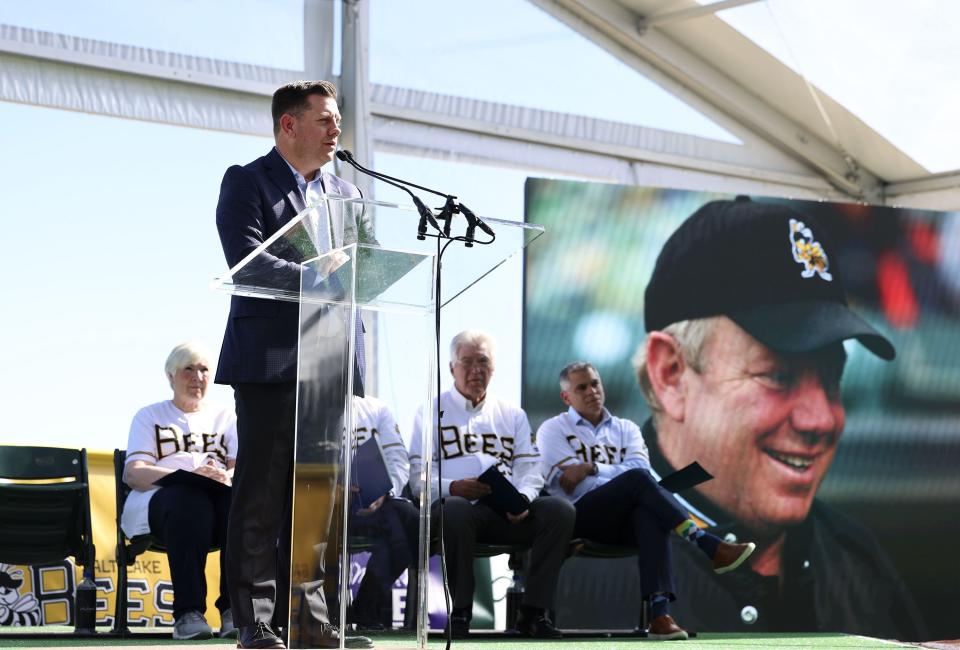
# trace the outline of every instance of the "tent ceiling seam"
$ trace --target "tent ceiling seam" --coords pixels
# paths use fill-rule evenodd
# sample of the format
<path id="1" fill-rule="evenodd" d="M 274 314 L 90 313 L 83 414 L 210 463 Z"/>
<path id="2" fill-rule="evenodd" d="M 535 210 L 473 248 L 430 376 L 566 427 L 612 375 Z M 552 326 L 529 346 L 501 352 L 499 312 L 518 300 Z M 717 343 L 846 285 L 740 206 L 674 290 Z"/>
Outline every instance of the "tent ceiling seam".
<path id="1" fill-rule="evenodd" d="M 674 93 L 677 87 L 704 100 L 715 109 L 755 132 L 761 134 L 784 151 L 817 170 L 840 190 L 858 199 L 882 202 L 883 182 L 862 166 L 855 175 L 850 172 L 848 160 L 836 148 L 783 113 L 707 61 L 674 40 L 659 28 L 650 28 L 642 37 L 635 28 L 638 15 L 621 3 L 611 0 L 528 0 L 606 49 L 621 47 L 656 69 L 670 81 L 667 89 Z M 636 62 L 626 62 L 637 68 Z"/>

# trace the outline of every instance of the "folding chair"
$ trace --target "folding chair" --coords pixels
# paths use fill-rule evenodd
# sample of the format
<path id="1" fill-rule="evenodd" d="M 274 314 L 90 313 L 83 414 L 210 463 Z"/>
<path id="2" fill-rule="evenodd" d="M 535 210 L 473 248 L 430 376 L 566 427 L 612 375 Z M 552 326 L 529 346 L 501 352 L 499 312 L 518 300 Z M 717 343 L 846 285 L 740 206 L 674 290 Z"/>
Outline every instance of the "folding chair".
<path id="1" fill-rule="evenodd" d="M 128 624 L 128 568 L 134 564 L 137 557 L 147 551 L 166 553 L 166 548 L 159 538 L 151 534 L 138 535 L 129 540 L 121 528 L 121 517 L 126 499 L 131 490 L 123 481 L 123 475 L 126 458 L 125 450 L 115 449 L 113 457 L 115 484 L 116 514 L 116 530 L 117 542 L 116 546 L 117 590 L 114 621 L 112 633 L 123 638 L 132 634 Z M 172 632 L 151 633 L 147 636 L 165 638 L 172 635 Z M 212 552 L 219 549 L 215 546 L 208 549 Z"/>
<path id="2" fill-rule="evenodd" d="M 12 564 L 30 565 L 53 563 L 72 556 L 84 569 L 82 582 L 78 586 L 75 601 L 75 633 L 95 634 L 95 587 L 94 576 L 95 549 L 93 543 L 86 450 L 45 447 L 0 446 L 0 520 L 0 561 Z"/>

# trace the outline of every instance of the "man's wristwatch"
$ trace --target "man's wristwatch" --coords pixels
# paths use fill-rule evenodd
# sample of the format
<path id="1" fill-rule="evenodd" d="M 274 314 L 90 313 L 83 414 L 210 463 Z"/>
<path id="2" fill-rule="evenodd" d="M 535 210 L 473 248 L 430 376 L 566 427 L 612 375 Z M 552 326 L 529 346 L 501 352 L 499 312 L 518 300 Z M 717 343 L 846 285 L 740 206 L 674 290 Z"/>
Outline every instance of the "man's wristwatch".
<path id="1" fill-rule="evenodd" d="M 598 467 L 596 463 L 595 462 L 591 462 L 591 469 L 588 475 L 595 476 L 598 474 Z"/>

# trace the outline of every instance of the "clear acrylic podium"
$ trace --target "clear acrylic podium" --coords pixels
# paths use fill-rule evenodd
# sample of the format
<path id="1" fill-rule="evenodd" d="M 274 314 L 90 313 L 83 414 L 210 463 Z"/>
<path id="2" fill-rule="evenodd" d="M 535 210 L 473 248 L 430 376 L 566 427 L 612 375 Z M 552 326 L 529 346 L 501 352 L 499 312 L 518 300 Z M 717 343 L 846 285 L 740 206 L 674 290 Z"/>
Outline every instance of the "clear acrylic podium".
<path id="1" fill-rule="evenodd" d="M 214 280 L 213 287 L 241 296 L 299 302 L 300 312 L 289 636 L 289 648 L 312 647 L 306 628 L 307 612 L 326 608 L 330 619 L 349 635 L 348 604 L 357 591 L 367 563 L 375 558 L 377 567 L 405 565 L 417 575 L 415 594 L 403 589 L 403 580 L 377 591 L 385 632 L 357 631 L 393 647 L 426 647 L 428 627 L 429 516 L 430 496 L 426 490 L 416 505 L 416 542 L 406 549 L 394 542 L 407 533 L 387 521 L 385 532 L 370 534 L 370 518 L 385 515 L 366 513 L 371 496 L 360 491 L 369 468 L 353 463 L 359 440 L 374 436 L 384 457 L 397 452 L 383 442 L 388 433 L 375 431 L 377 424 L 356 420 L 371 409 L 361 406 L 359 395 L 376 396 L 393 411 L 404 446 L 409 449 L 410 428 L 417 409 L 431 410 L 437 387 L 436 313 L 543 233 L 543 227 L 483 217 L 495 234 L 494 239 L 477 229 L 478 239 L 491 244 L 468 247 L 455 240 L 444 255 L 439 296 L 436 291 L 438 238 L 417 239 L 419 215 L 414 207 L 331 195 L 303 211 L 226 274 Z M 432 452 L 436 414 L 431 427 L 424 427 L 422 445 L 425 455 Z M 467 223 L 459 213 L 450 221 L 450 236 L 464 235 Z M 390 498 L 404 498 L 402 474 L 394 479 Z M 424 461 L 420 484 L 430 486 L 431 463 Z"/>

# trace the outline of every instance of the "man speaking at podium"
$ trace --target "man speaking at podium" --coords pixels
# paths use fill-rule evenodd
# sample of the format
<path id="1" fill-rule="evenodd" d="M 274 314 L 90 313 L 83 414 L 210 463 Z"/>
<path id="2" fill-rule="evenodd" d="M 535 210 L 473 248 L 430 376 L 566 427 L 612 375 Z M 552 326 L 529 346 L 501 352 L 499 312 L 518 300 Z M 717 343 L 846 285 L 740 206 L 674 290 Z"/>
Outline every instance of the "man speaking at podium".
<path id="1" fill-rule="evenodd" d="M 232 385 L 235 393 L 239 452 L 235 471 L 227 543 L 227 571 L 235 624 L 239 629 L 238 648 L 284 648 L 278 631 L 288 620 L 294 444 L 296 416 L 299 309 L 298 303 L 233 296 L 218 365 L 216 383 Z M 223 178 L 215 219 L 228 266 L 232 268 L 294 217 L 325 194 L 360 197 L 357 187 L 320 169 L 333 159 L 341 131 L 336 86 L 326 81 L 296 81 L 276 90 L 271 105 L 276 147 L 247 165 L 229 167 Z M 339 631 L 331 624 L 322 588 L 313 588 L 302 595 L 306 604 L 300 622 L 300 647 L 339 647 Z M 372 647 L 371 641 L 364 637 L 347 637 L 345 647 Z M 286 267 L 299 285 L 299 264 L 277 260 L 276 267 Z M 362 365 L 355 378 L 355 391 L 362 395 Z M 362 362 L 362 337 L 358 337 L 357 362 Z M 328 249 L 330 241 L 318 243 L 320 250 Z"/>

